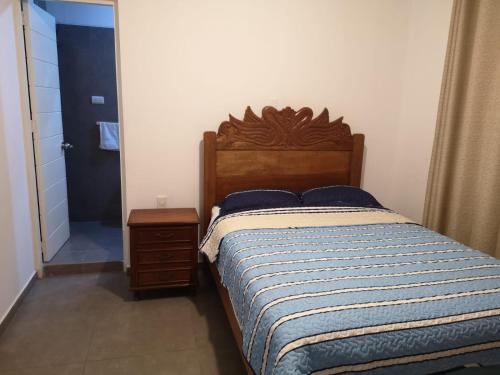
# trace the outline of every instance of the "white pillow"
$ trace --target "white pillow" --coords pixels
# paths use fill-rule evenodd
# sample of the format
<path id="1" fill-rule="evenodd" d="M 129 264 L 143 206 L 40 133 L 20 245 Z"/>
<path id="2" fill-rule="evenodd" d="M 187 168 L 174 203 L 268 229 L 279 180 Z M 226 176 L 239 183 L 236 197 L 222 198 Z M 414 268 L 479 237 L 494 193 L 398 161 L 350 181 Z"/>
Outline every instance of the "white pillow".
<path id="1" fill-rule="evenodd" d="M 219 206 L 215 206 L 212 208 L 211 215 L 211 219 L 209 225 L 210 226 L 213 222 L 219 215 L 220 211 L 220 207 Z"/>

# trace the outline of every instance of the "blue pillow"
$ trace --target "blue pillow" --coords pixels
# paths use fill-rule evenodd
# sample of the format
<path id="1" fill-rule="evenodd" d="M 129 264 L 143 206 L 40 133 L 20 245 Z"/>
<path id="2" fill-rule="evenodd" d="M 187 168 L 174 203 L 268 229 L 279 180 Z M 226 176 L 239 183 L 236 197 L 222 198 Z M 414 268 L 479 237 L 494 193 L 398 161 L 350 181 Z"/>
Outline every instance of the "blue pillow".
<path id="1" fill-rule="evenodd" d="M 371 194 L 357 187 L 341 185 L 330 186 L 311 189 L 306 191 L 301 194 L 302 206 L 343 206 L 377 208 L 384 208 Z"/>
<path id="2" fill-rule="evenodd" d="M 232 193 L 226 196 L 223 201 L 219 205 L 220 209 L 220 215 L 250 210 L 287 207 L 295 207 L 300 206 L 301 203 L 298 195 L 292 192 L 286 190 L 256 189 Z"/>

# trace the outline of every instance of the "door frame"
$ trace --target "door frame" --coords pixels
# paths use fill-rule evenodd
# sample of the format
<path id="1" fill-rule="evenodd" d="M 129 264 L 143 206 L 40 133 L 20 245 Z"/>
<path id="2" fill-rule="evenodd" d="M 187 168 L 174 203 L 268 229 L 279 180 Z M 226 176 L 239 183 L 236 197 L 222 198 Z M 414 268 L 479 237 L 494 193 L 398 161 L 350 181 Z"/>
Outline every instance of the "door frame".
<path id="1" fill-rule="evenodd" d="M 21 105 L 23 114 L 22 119 L 22 124 L 25 141 L 26 165 L 29 189 L 30 201 L 30 207 L 32 219 L 32 230 L 34 247 L 33 250 L 35 269 L 39 277 L 43 277 L 43 269 L 44 265 L 42 255 L 38 201 L 38 195 L 36 179 L 34 150 L 32 136 L 32 121 L 30 118 L 30 110 L 29 92 L 26 55 L 24 43 L 23 18 L 21 0 L 11 0 L 17 4 L 17 9 L 14 22 L 16 23 L 16 45 L 18 65 L 26 68 L 20 70 L 20 83 Z M 120 40 L 119 35 L 118 8 L 118 0 L 54 0 L 72 3 L 85 3 L 112 6 L 114 15 L 115 59 L 117 100 L 118 102 L 118 119 L 120 131 L 120 168 L 121 190 L 122 229 L 123 245 L 123 267 L 125 272 L 128 259 L 129 238 L 127 229 L 126 185 L 126 178 L 124 137 L 125 131 L 123 117 L 121 71 Z"/>

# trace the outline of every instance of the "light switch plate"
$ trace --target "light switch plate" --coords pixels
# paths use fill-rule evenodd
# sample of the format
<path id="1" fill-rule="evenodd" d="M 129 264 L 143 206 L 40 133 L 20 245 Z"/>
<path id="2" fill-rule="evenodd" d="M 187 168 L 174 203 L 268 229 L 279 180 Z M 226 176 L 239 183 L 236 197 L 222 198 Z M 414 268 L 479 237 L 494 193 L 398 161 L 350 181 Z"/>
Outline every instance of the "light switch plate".
<path id="1" fill-rule="evenodd" d="M 94 104 L 103 104 L 105 103 L 104 98 L 103 96 L 91 96 L 91 103 Z"/>

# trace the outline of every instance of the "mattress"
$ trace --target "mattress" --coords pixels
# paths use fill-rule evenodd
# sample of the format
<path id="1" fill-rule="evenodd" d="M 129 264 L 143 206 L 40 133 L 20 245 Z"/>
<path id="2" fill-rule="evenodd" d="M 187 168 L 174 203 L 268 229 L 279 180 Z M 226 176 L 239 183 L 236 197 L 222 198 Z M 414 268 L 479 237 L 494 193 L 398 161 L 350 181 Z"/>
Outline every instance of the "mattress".
<path id="1" fill-rule="evenodd" d="M 479 363 L 484 366 L 500 364 L 500 261 L 414 223 L 388 210 L 351 207 L 302 207 L 246 211 L 217 218 L 210 226 L 201 248 L 217 265 L 223 285 L 227 288 L 243 337 L 243 352 L 255 374 L 339 374 L 363 372 L 373 374 L 418 374 L 438 372 L 472 363 Z"/>

